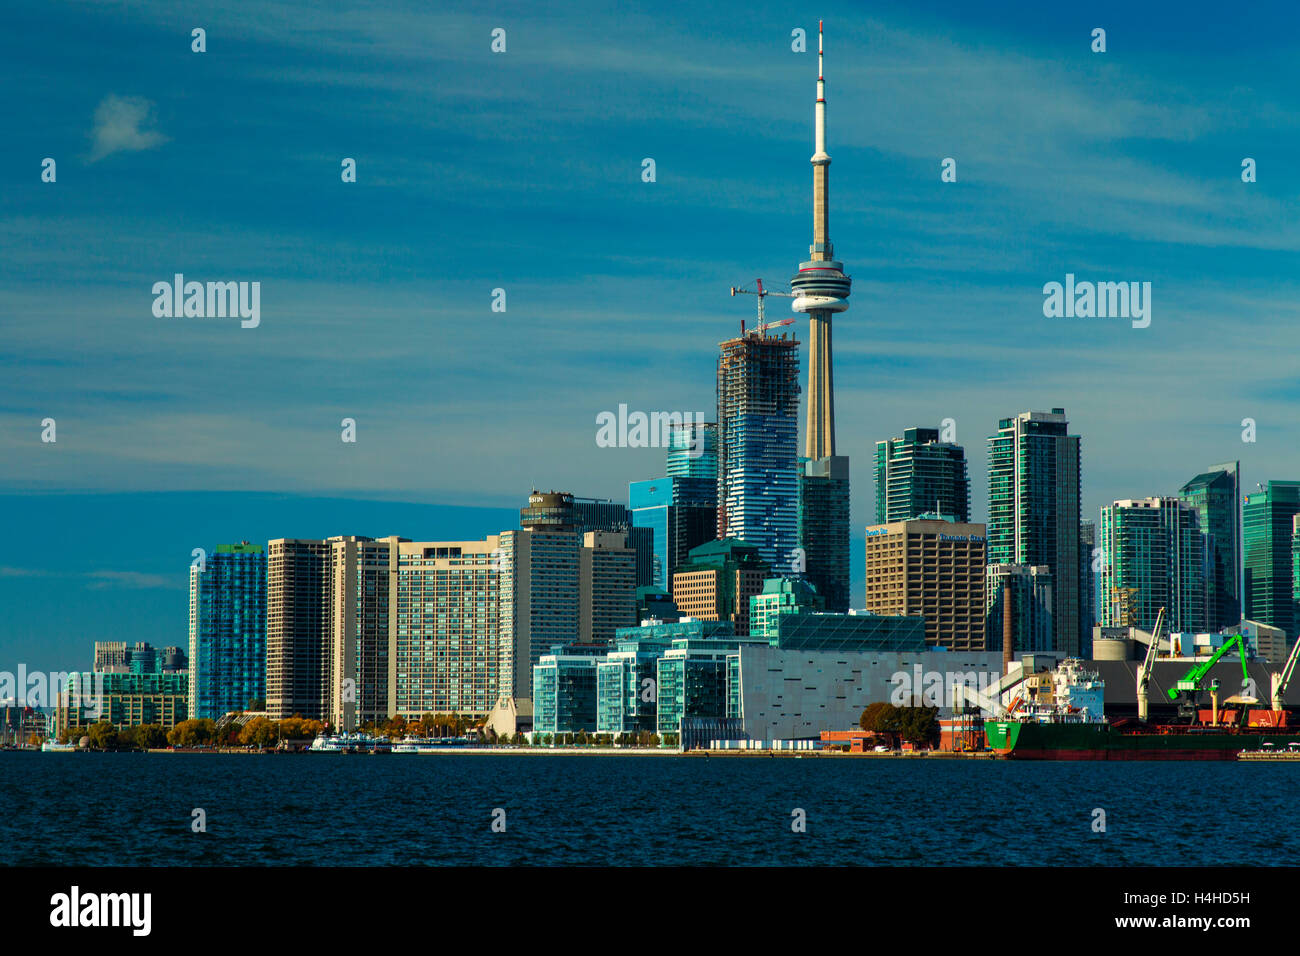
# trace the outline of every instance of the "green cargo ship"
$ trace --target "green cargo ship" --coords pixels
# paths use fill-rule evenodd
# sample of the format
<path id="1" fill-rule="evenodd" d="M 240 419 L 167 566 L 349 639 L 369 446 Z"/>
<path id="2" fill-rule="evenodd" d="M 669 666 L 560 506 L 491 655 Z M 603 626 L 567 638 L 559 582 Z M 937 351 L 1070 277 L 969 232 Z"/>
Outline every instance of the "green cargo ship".
<path id="1" fill-rule="evenodd" d="M 1236 760 L 1238 752 L 1260 750 L 1266 742 L 1278 748 L 1300 740 L 1300 732 L 1266 732 L 1244 728 L 1238 731 L 1222 728 L 1175 725 L 1140 725 L 1129 727 L 1102 722 L 1058 722 L 989 720 L 984 723 L 987 746 L 1000 756 L 1012 759 L 1061 760 Z"/>

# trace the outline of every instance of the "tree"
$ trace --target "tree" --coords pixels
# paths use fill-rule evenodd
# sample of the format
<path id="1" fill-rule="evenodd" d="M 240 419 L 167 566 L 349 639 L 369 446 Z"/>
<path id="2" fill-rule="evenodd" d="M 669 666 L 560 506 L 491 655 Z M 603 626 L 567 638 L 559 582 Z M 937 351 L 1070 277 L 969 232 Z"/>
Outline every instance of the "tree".
<path id="1" fill-rule="evenodd" d="M 893 732 L 897 730 L 898 715 L 897 710 L 893 705 L 887 702 L 877 702 L 869 705 L 863 712 L 860 719 L 860 726 L 862 730 L 872 733 Z"/>
<path id="2" fill-rule="evenodd" d="M 940 740 L 940 730 L 938 716 L 939 708 L 931 706 L 914 706 L 900 708 L 899 732 L 903 739 L 917 746 L 935 746 Z"/>
<path id="3" fill-rule="evenodd" d="M 248 701 L 246 710 L 258 712 L 266 710 L 266 703 L 265 698 L 253 698 Z"/>
<path id="4" fill-rule="evenodd" d="M 262 748 L 273 745 L 279 735 L 281 728 L 277 728 L 275 723 L 264 717 L 259 716 L 254 718 L 243 726 L 239 734 L 238 740 L 241 745 Z"/>
<path id="5" fill-rule="evenodd" d="M 136 728 L 136 745 L 145 749 L 158 749 L 166 746 L 167 736 L 161 724 L 154 723 L 142 725 Z"/>
<path id="6" fill-rule="evenodd" d="M 114 749 L 118 744 L 118 731 L 111 722 L 101 721 L 90 726 L 88 734 L 92 748 L 103 750 Z"/>
<path id="7" fill-rule="evenodd" d="M 215 732 L 215 722 L 206 718 L 201 720 L 191 719 L 177 723 L 167 735 L 168 742 L 175 746 L 188 747 L 194 747 L 206 744 L 212 740 Z"/>

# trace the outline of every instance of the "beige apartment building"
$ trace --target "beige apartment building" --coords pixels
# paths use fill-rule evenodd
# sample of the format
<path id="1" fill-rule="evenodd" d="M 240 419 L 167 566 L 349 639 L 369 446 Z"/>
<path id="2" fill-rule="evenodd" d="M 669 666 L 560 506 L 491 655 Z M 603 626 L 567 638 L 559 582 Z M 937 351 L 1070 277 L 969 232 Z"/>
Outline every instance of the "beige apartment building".
<path id="1" fill-rule="evenodd" d="M 986 629 L 986 525 L 966 524 L 937 519 L 915 519 L 866 527 L 866 611 L 881 615 L 921 615 L 925 618 L 927 645 L 977 653 L 988 649 Z"/>

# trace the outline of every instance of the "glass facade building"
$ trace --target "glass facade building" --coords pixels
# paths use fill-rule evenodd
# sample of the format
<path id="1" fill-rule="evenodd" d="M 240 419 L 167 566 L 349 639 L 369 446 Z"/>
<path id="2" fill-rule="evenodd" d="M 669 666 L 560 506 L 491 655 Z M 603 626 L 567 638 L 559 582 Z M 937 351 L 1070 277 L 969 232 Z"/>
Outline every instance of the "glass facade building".
<path id="1" fill-rule="evenodd" d="M 826 610 L 825 603 L 815 589 L 805 582 L 797 579 L 772 578 L 765 581 L 762 592 L 750 598 L 749 635 L 775 641 L 777 635 L 777 617 L 784 614 L 812 613 Z"/>
<path id="2" fill-rule="evenodd" d="M 1300 634 L 1294 583 L 1292 543 L 1295 516 L 1300 513 L 1300 481 L 1269 481 L 1265 489 L 1246 495 L 1243 507 L 1243 597 L 1245 617 L 1281 629 L 1289 641 L 1295 641 Z"/>
<path id="3" fill-rule="evenodd" d="M 605 649 L 570 645 L 566 647 L 553 647 L 550 653 L 542 655 L 533 670 L 534 733 L 550 735 L 561 733 L 597 732 L 597 658 L 604 655 Z"/>
<path id="4" fill-rule="evenodd" d="M 967 464 L 962 445 L 940 441 L 940 432 L 938 428 L 912 427 L 904 430 L 902 437 L 877 442 L 875 474 L 875 523 L 880 524 L 917 518 L 935 512 L 958 523 L 968 523 L 970 498 Z"/>
<path id="5" fill-rule="evenodd" d="M 717 538 L 737 538 L 757 547 L 770 568 L 790 568 L 798 545 L 797 486 L 797 449 L 799 342 L 792 336 L 752 332 L 722 343 L 717 373 L 718 445 Z"/>
<path id="6" fill-rule="evenodd" d="M 989 518 L 987 526 L 989 563 L 1048 566 L 1053 579 L 1053 650 L 1074 657 L 1086 652 L 1092 635 L 1085 632 L 1080 593 L 1086 583 L 1080 561 L 1081 438 L 1068 434 L 1069 423 L 1062 407 L 1048 412 L 1025 412 L 1000 421 L 997 434 L 989 437 Z"/>
<path id="7" fill-rule="evenodd" d="M 1238 461 L 1214 466 L 1207 472 L 1197 475 L 1180 489 L 1179 498 L 1196 510 L 1202 532 L 1207 535 L 1211 563 L 1206 573 L 1207 599 L 1207 613 L 1210 629 L 1217 630 L 1238 624 L 1242 619 L 1240 583 L 1241 569 L 1240 471 Z"/>
<path id="8" fill-rule="evenodd" d="M 667 589 L 673 572 L 686 561 L 691 549 L 715 538 L 717 517 L 716 501 L 717 489 L 716 477 L 692 476 L 672 476 L 664 478 L 629 483 L 629 503 L 633 526 L 638 530 L 648 529 L 653 552 L 652 565 L 652 584 Z"/>
<path id="9" fill-rule="evenodd" d="M 798 555 L 790 567 L 777 571 L 804 575 L 823 599 L 826 610 L 843 613 L 850 607 L 850 498 L 849 459 L 845 456 L 834 456 L 818 460 L 800 459 L 797 486 Z"/>
<path id="10" fill-rule="evenodd" d="M 1102 625 L 1106 627 L 1135 626 L 1148 631 L 1154 630 L 1159 610 L 1165 607 L 1168 632 L 1197 632 L 1206 630 L 1206 537 L 1201 533 L 1196 509 L 1174 497 L 1153 498 L 1117 501 L 1101 509 L 1102 586 Z"/>
<path id="11" fill-rule="evenodd" d="M 190 667 L 188 712 L 196 719 L 216 719 L 229 712 L 247 710 L 250 701 L 266 697 L 267 554 L 262 546 L 246 543 L 221 545 L 201 564 L 190 567 L 189 654 Z M 136 653 L 128 663 L 132 672 L 139 674 L 160 672 L 159 661 L 144 659 L 146 655 Z"/>

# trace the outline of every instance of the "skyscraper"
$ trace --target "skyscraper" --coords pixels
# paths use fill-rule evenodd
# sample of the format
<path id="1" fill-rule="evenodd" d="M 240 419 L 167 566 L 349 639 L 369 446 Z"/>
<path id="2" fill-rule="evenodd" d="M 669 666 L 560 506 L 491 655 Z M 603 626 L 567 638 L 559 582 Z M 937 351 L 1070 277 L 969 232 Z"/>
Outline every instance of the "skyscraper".
<path id="1" fill-rule="evenodd" d="M 936 513 L 960 523 L 969 522 L 969 480 L 963 446 L 941 441 L 939 428 L 918 427 L 904 429 L 902 437 L 877 442 L 875 519 L 877 524 L 914 519 L 924 514 Z"/>
<path id="2" fill-rule="evenodd" d="M 669 426 L 666 476 L 706 479 L 716 482 L 718 466 L 717 424 L 712 422 L 694 422 L 689 424 Z"/>
<path id="3" fill-rule="evenodd" d="M 1244 578 L 1243 599 L 1244 617 L 1282 629 L 1290 642 L 1298 637 L 1297 604 L 1293 590 L 1291 541 L 1294 530 L 1293 519 L 1300 511 L 1300 481 L 1269 481 L 1267 487 L 1246 496 L 1243 508 L 1243 562 Z"/>
<path id="4" fill-rule="evenodd" d="M 1102 554 L 1101 587 L 1102 627 L 1134 626 L 1150 631 L 1154 629 L 1160 608 L 1165 608 L 1167 632 L 1201 632 L 1207 630 L 1205 573 L 1207 540 L 1200 530 L 1198 514 L 1194 506 L 1173 497 L 1153 497 L 1139 500 L 1119 500 L 1101 509 L 1100 529 Z"/>
<path id="5" fill-rule="evenodd" d="M 402 541 L 392 546 L 396 562 L 395 601 L 388 616 L 391 647 L 388 696 L 390 713 L 414 719 L 425 713 L 451 713 L 485 715 L 491 711 L 499 695 L 516 693 L 512 681 L 513 648 L 503 639 L 501 588 L 503 577 L 499 537 L 491 534 L 481 541 Z"/>
<path id="6" fill-rule="evenodd" d="M 548 530 L 569 529 L 581 535 L 589 531 L 624 532 L 628 538 L 628 545 L 636 554 L 636 586 L 651 586 L 654 582 L 655 540 L 651 528 L 636 526 L 630 508 L 609 499 L 585 498 L 554 491 L 542 493 L 534 489 L 530 495 L 528 507 L 521 509 L 521 529 L 544 528 Z"/>
<path id="7" fill-rule="evenodd" d="M 1090 635 L 1084 634 L 1080 609 L 1080 590 L 1084 583 L 1080 565 L 1080 527 L 1081 457 L 1079 436 L 1068 435 L 1068 422 L 1063 408 L 1055 408 L 1049 413 L 1027 411 L 1000 421 L 998 433 L 989 437 L 989 497 L 988 552 L 990 563 L 1047 566 L 1052 576 L 1054 649 L 1076 657 L 1086 649 Z"/>
<path id="8" fill-rule="evenodd" d="M 751 330 L 740 337 L 721 343 L 717 380 L 718 410 L 718 538 L 737 538 L 757 547 L 764 561 L 774 569 L 791 569 L 798 538 L 797 517 L 797 488 L 798 342 L 793 336 L 768 334 Z"/>
<path id="9" fill-rule="evenodd" d="M 798 464 L 797 509 L 798 567 L 819 592 L 830 611 L 843 612 L 849 607 L 850 550 L 849 545 L 850 499 L 849 459 L 836 454 L 833 390 L 832 315 L 846 310 L 852 282 L 834 256 L 829 233 L 829 166 L 832 159 L 826 151 L 826 110 L 822 30 L 819 22 L 819 71 L 815 109 L 815 152 L 811 159 L 813 170 L 813 238 L 808 261 L 802 262 L 790 284 L 796 295 L 791 309 L 809 315 L 809 356 L 805 451 Z M 784 555 L 767 558 L 780 573 Z"/>
<path id="10" fill-rule="evenodd" d="M 298 715 L 305 719 L 326 720 L 330 687 L 328 640 L 330 596 L 330 546 L 327 541 L 310 539 L 273 539 L 268 544 L 267 568 L 266 669 L 266 699 L 268 715 L 275 721 Z"/>
<path id="11" fill-rule="evenodd" d="M 652 581 L 654 586 L 666 590 L 676 567 L 683 563 L 691 549 L 714 538 L 717 528 L 717 429 L 714 423 L 694 423 L 670 428 L 665 477 L 629 483 L 629 507 L 634 528 L 639 532 L 649 528 L 653 548 Z"/>
<path id="12" fill-rule="evenodd" d="M 886 616 L 924 616 L 927 645 L 959 651 L 984 651 L 988 647 L 986 633 L 986 527 L 981 524 L 958 524 L 944 520 L 928 518 L 871 526 L 866 529 L 866 579 L 864 607 L 869 613 Z"/>
<path id="13" fill-rule="evenodd" d="M 398 567 L 398 543 L 406 539 L 394 537 L 375 539 L 359 536 L 337 536 L 326 540 L 330 549 L 328 626 L 326 639 L 329 668 L 328 720 L 335 729 L 350 731 L 366 723 L 382 722 L 394 713 L 390 692 L 391 656 L 390 638 L 391 610 Z"/>
<path id="14" fill-rule="evenodd" d="M 246 543 L 220 546 L 201 565 L 190 566 L 189 661 L 189 717 L 196 719 L 216 719 L 229 712 L 246 709 L 251 700 L 264 698 L 266 681 L 267 557 L 263 546 Z"/>
<path id="15" fill-rule="evenodd" d="M 1242 620 L 1240 583 L 1241 573 L 1241 531 L 1240 512 L 1241 494 L 1239 461 L 1210 466 L 1209 471 L 1195 476 L 1180 489 L 1179 497 L 1197 511 L 1202 532 L 1208 536 L 1210 566 L 1206 574 L 1208 628 L 1215 631 L 1234 626 Z"/>

